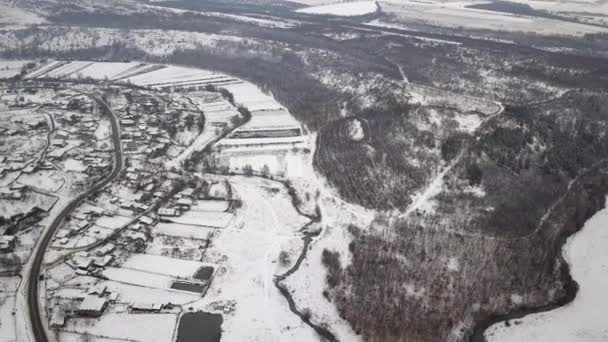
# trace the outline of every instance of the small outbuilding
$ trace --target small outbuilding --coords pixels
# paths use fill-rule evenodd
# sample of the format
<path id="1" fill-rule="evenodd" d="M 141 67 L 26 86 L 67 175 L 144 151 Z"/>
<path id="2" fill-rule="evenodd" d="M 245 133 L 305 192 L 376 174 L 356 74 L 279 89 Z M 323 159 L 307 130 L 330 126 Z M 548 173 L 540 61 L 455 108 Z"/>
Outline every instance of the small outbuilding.
<path id="1" fill-rule="evenodd" d="M 92 317 L 97 317 L 101 316 L 107 307 L 108 303 L 107 299 L 103 298 L 93 295 L 87 295 L 83 301 L 80 305 L 76 313 L 81 316 Z"/>

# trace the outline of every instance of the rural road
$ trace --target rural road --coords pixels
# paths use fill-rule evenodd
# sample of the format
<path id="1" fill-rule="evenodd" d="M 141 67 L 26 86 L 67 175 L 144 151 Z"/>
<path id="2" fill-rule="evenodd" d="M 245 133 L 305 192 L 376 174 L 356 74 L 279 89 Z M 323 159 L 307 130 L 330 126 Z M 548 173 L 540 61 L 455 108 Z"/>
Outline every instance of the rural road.
<path id="1" fill-rule="evenodd" d="M 123 155 L 120 140 L 120 134 L 119 119 L 107 104 L 99 97 L 95 95 L 86 94 L 99 104 L 111 118 L 112 131 L 112 135 L 114 146 L 114 161 L 111 173 L 96 183 L 91 188 L 74 199 L 65 206 L 52 222 L 49 227 L 44 233 L 37 248 L 34 253 L 34 259 L 26 277 L 27 281 L 27 302 L 31 327 L 34 338 L 36 342 L 47 342 L 49 341 L 46 331 L 46 324 L 41 316 L 39 304 L 39 278 L 41 267 L 45 252 L 49 245 L 55 232 L 66 217 L 75 209 L 90 195 L 98 191 L 111 182 L 119 175 L 123 167 Z"/>

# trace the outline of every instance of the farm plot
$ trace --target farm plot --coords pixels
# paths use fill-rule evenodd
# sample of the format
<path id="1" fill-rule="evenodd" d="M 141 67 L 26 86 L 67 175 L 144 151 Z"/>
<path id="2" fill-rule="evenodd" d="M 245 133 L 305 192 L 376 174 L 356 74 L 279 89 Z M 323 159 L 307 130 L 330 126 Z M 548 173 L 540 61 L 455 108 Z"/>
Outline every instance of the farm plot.
<path id="1" fill-rule="evenodd" d="M 192 210 L 185 213 L 178 217 L 174 217 L 170 219 L 171 222 L 186 225 L 196 226 L 200 227 L 223 228 L 227 226 L 232 219 L 234 215 L 230 213 L 214 212 L 196 211 L 192 211 Z"/>
<path id="2" fill-rule="evenodd" d="M 55 171 L 42 170 L 32 173 L 27 174 L 23 172 L 16 181 L 20 184 L 50 192 L 56 192 L 62 187 L 65 182 L 62 176 Z"/>
<path id="3" fill-rule="evenodd" d="M 196 226 L 179 224 L 175 223 L 159 223 L 153 230 L 154 233 L 162 235 L 185 238 L 191 239 L 206 240 L 213 234 L 214 228 Z"/>
<path id="4" fill-rule="evenodd" d="M 136 302 L 149 303 L 154 303 L 160 300 L 164 303 L 170 303 L 178 305 L 184 305 L 201 299 L 199 294 L 191 294 L 187 292 L 169 291 L 161 289 L 151 288 L 115 282 L 113 281 L 104 281 L 99 284 L 107 287 L 110 291 L 118 294 L 117 302 L 129 304 Z"/>
<path id="5" fill-rule="evenodd" d="M 247 82 L 237 83 L 221 87 L 231 92 L 234 96 L 235 102 L 248 108 L 252 112 L 262 110 L 278 110 L 283 108 L 273 97 L 265 93 L 254 84 Z"/>
<path id="6" fill-rule="evenodd" d="M 74 73 L 74 76 L 79 76 L 81 70 L 94 63 L 93 62 L 73 61 L 74 62 L 69 62 L 44 74 L 44 77 L 55 78 L 62 78 L 72 76 Z"/>
<path id="7" fill-rule="evenodd" d="M 15 317 L 12 313 L 15 307 L 15 296 L 2 294 L 0 297 L 0 317 L 2 317 L 2 324 L 0 324 L 0 337 L 2 337 L 2 341 L 16 341 L 16 332 L 15 330 L 16 326 Z"/>
<path id="8" fill-rule="evenodd" d="M 113 229 L 118 229 L 131 222 L 133 219 L 132 217 L 124 216 L 102 216 L 95 221 L 95 225 L 106 228 Z"/>
<path id="9" fill-rule="evenodd" d="M 67 321 L 65 328 L 66 331 L 92 335 L 97 335 L 112 339 L 137 341 L 146 342 L 161 342 L 172 341 L 173 335 L 177 320 L 177 314 L 168 313 L 164 314 L 139 315 L 122 313 L 108 313 L 98 318 L 72 318 Z"/>
<path id="10" fill-rule="evenodd" d="M 10 78 L 20 74 L 23 67 L 32 61 L 26 60 L 14 61 L 0 60 L 0 78 Z"/>
<path id="11" fill-rule="evenodd" d="M 35 206 L 45 211 L 49 211 L 57 201 L 58 197 L 50 196 L 45 194 L 27 190 L 24 193 L 24 198 L 20 200 L 4 200 L 0 201 L 0 213 L 7 217 L 11 217 L 18 214 L 24 214 L 30 212 Z"/>
<path id="12" fill-rule="evenodd" d="M 26 79 L 31 79 L 39 77 L 44 77 L 44 75 L 53 70 L 58 68 L 67 63 L 68 62 L 56 61 L 50 61 L 48 62 L 43 64 L 34 69 L 27 74 L 25 76 Z"/>
<path id="13" fill-rule="evenodd" d="M 193 278 L 197 271 L 207 265 L 197 261 L 178 259 L 155 255 L 143 254 L 133 254 L 121 267 L 136 270 L 150 273 L 159 274 L 184 279 L 188 279 Z"/>
<path id="14" fill-rule="evenodd" d="M 201 260 L 207 244 L 207 239 L 198 239 L 190 237 L 181 237 L 174 235 L 162 235 L 153 231 L 153 240 L 147 244 L 145 252 L 147 254 L 159 255 L 192 260 Z M 198 227 L 192 227 L 201 230 L 207 230 L 210 234 L 214 229 Z"/>
<path id="15" fill-rule="evenodd" d="M 147 272 L 122 268 L 112 267 L 108 267 L 101 273 L 106 277 L 111 280 L 122 283 L 158 289 L 170 289 L 171 284 L 175 279 L 169 276 L 158 274 L 154 274 Z"/>
<path id="16" fill-rule="evenodd" d="M 118 75 L 140 64 L 139 63 L 133 62 L 124 63 L 116 62 L 95 62 L 89 64 L 84 68 L 80 70 L 76 73 L 70 74 L 71 78 L 78 77 L 100 79 L 114 79 Z"/>
<path id="17" fill-rule="evenodd" d="M 219 85 L 236 81 L 236 80 L 228 76 L 206 70 L 174 66 L 168 66 L 163 68 L 149 71 L 151 72 L 143 73 L 127 78 L 126 80 L 138 85 L 159 88 L 170 86 L 180 86 L 205 85 L 210 84 Z"/>
<path id="18" fill-rule="evenodd" d="M 192 206 L 191 209 L 193 211 L 204 211 L 223 212 L 227 211 L 230 205 L 230 201 L 220 200 L 199 200 L 196 205 Z"/>

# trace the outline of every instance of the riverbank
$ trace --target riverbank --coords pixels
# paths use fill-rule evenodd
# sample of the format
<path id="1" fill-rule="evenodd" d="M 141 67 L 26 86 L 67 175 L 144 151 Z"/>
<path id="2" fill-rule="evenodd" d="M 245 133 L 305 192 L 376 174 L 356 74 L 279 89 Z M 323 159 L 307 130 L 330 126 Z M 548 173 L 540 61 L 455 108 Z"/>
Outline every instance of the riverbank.
<path id="1" fill-rule="evenodd" d="M 579 232 L 569 237 L 562 249 L 563 257 L 570 269 L 569 273 L 578 285 L 578 293 L 575 287 L 568 290 L 568 295 L 558 303 L 550 304 L 529 312 L 521 312 L 508 317 L 503 316 L 501 320 L 510 324 L 500 323 L 491 325 L 483 334 L 487 341 L 494 342 L 527 341 L 575 342 L 608 341 L 608 329 L 605 318 L 608 313 L 608 295 L 605 290 L 608 286 L 608 255 L 605 251 L 608 244 L 608 209 L 604 208 L 598 212 L 586 222 Z"/>

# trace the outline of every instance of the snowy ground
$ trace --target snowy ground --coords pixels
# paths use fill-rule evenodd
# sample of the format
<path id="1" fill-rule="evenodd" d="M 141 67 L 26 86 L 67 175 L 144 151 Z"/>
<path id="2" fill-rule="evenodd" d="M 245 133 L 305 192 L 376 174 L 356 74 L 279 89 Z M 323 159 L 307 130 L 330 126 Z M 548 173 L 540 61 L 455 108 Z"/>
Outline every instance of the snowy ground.
<path id="1" fill-rule="evenodd" d="M 280 252 L 284 250 L 293 255 L 293 261 L 303 245 L 298 230 L 309 220 L 295 211 L 285 190 L 280 183 L 268 181 L 258 178 L 231 177 L 230 181 L 237 196 L 242 200 L 243 206 L 237 210 L 235 219 L 229 228 L 219 230 L 205 256 L 204 261 L 218 264 L 219 268 L 212 284 L 204 299 L 195 305 L 210 310 L 209 303 L 219 302 L 237 301 L 235 312 L 224 315 L 222 341 L 313 341 L 317 339 L 313 330 L 301 322 L 299 318 L 290 312 L 286 301 L 275 287 L 273 281 L 274 276 L 283 270 L 277 260 Z"/>
<path id="2" fill-rule="evenodd" d="M 375 1 L 358 1 L 354 2 L 350 2 L 330 4 L 315 6 L 297 10 L 297 12 L 311 14 L 327 15 L 344 16 L 356 16 L 370 14 L 376 12 L 378 8 Z"/>
<path id="3" fill-rule="evenodd" d="M 495 30 L 506 31 L 533 32 L 546 35 L 570 35 L 581 36 L 587 33 L 597 33 L 608 32 L 608 28 L 546 18 L 516 15 L 505 13 L 469 8 L 467 6 L 484 3 L 480 1 L 456 1 L 452 2 L 436 1 L 419 1 L 387 0 L 378 2 L 382 12 L 393 15 L 398 22 L 405 22 L 424 23 L 437 26 L 458 28 Z"/>
<path id="4" fill-rule="evenodd" d="M 146 342 L 165 342 L 173 340 L 173 333 L 176 325 L 177 315 L 172 313 L 164 314 L 135 315 L 124 313 L 108 313 L 99 318 L 93 318 L 69 319 L 64 330 L 71 332 L 87 333 L 93 335 L 121 340 L 126 340 Z"/>
<path id="5" fill-rule="evenodd" d="M 608 341 L 608 327 L 606 319 L 608 312 L 608 257 L 606 250 L 608 243 L 608 209 L 603 209 L 586 222 L 582 230 L 570 238 L 563 248 L 563 254 L 570 265 L 570 271 L 580 288 L 574 300 L 570 304 L 551 311 L 526 316 L 511 323 L 510 327 L 506 327 L 504 323 L 499 323 L 489 328 L 485 333 L 486 338 L 491 342 L 523 341 L 550 342 L 597 342 Z"/>

